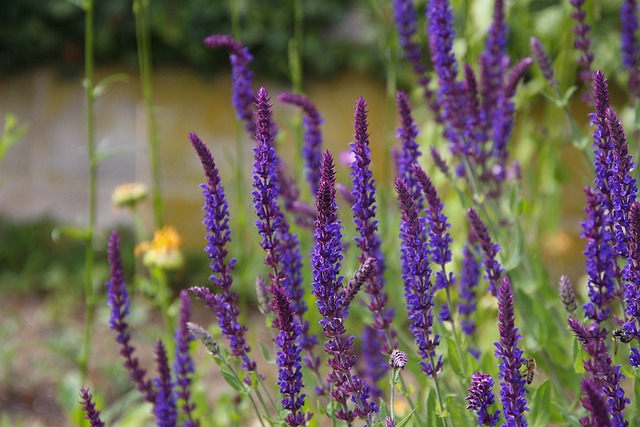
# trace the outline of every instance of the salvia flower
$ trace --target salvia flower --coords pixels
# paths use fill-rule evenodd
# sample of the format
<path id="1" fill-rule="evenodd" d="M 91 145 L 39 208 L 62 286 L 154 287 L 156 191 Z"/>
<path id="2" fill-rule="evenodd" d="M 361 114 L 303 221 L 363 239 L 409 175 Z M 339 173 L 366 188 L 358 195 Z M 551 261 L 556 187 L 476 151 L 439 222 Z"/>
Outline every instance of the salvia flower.
<path id="1" fill-rule="evenodd" d="M 345 289 L 342 303 L 344 308 L 344 314 L 346 318 L 348 316 L 349 308 L 351 303 L 355 298 L 357 294 L 364 284 L 375 276 L 375 272 L 377 268 L 377 263 L 376 259 L 372 257 L 368 257 L 358 268 L 351 279 L 350 278 Z"/>
<path id="2" fill-rule="evenodd" d="M 191 387 L 192 381 L 191 376 L 194 372 L 194 367 L 193 362 L 189 353 L 189 344 L 193 340 L 187 325 L 189 321 L 190 313 L 190 305 L 188 292 L 184 289 L 180 294 L 180 301 L 178 319 L 178 326 L 175 333 L 176 351 L 174 363 L 175 387 L 176 398 L 180 400 L 181 404 L 180 408 L 185 418 L 184 427 L 199 427 L 199 421 L 194 419 L 193 412 L 195 409 L 195 404 L 191 398 Z"/>
<path id="3" fill-rule="evenodd" d="M 576 295 L 572 285 L 569 279 L 566 275 L 562 275 L 559 280 L 559 288 L 561 300 L 566 311 L 570 314 L 574 314 L 577 309 Z"/>
<path id="4" fill-rule="evenodd" d="M 327 150 L 323 157 L 320 186 L 317 197 L 317 215 L 314 247 L 311 257 L 311 262 L 313 277 L 313 293 L 316 298 L 318 310 L 322 316 L 321 327 L 326 338 L 325 349 L 330 358 L 327 363 L 331 370 L 329 377 L 332 398 L 341 406 L 335 414 L 338 419 L 351 423 L 356 417 L 370 419 L 377 408 L 373 402 L 369 402 L 369 387 L 364 380 L 352 373 L 355 363 L 355 358 L 352 353 L 353 337 L 344 337 L 346 331 L 343 322 L 343 303 L 344 293 L 342 285 L 343 278 L 340 274 L 342 256 L 341 225 L 337 215 L 334 162 L 332 156 Z M 348 400 L 354 401 L 357 405 L 353 410 L 348 407 Z"/>
<path id="5" fill-rule="evenodd" d="M 418 163 L 421 153 L 416 139 L 419 133 L 418 127 L 413 117 L 411 108 L 407 95 L 403 92 L 396 93 L 396 102 L 401 124 L 397 131 L 396 137 L 400 140 L 402 149 L 398 157 L 397 163 L 398 167 L 397 173 L 399 177 L 403 178 L 413 192 L 418 204 L 418 209 L 421 210 L 423 206 L 423 197 L 413 173 L 413 165 Z"/>
<path id="6" fill-rule="evenodd" d="M 629 401 L 621 385 L 621 381 L 624 377 L 620 370 L 620 365 L 614 365 L 606 340 L 608 339 L 608 331 L 597 322 L 593 321 L 586 326 L 581 323 L 573 317 L 568 317 L 568 325 L 589 356 L 589 359 L 584 361 L 584 369 L 591 377 L 597 390 L 603 390 L 607 398 L 608 408 L 614 425 L 618 427 L 628 426 L 628 422 L 624 420 L 624 411 Z"/>
<path id="7" fill-rule="evenodd" d="M 629 319 L 624 325 L 629 334 L 640 340 L 640 330 L 639 326 L 640 318 L 640 202 L 634 202 L 631 206 L 629 217 L 629 231 L 628 254 L 627 264 L 624 270 L 624 276 L 626 283 L 624 289 L 624 299 L 626 306 L 625 312 Z M 637 347 L 631 347 L 630 362 L 632 366 L 640 366 L 640 353 Z"/>
<path id="8" fill-rule="evenodd" d="M 302 154 L 305 162 L 306 172 L 306 177 L 311 189 L 311 193 L 314 197 L 317 195 L 318 185 L 320 178 L 320 169 L 322 157 L 322 133 L 320 127 L 323 121 L 315 105 L 306 97 L 302 95 L 291 93 L 282 93 L 277 97 L 282 102 L 295 105 L 301 108 L 304 112 L 303 125 L 305 133 Z"/>
<path id="9" fill-rule="evenodd" d="M 370 387 L 370 393 L 373 399 L 377 399 L 383 396 L 382 390 L 378 386 L 379 381 L 385 377 L 389 368 L 388 361 L 382 346 L 386 341 L 384 331 L 375 328 L 367 324 L 362 331 L 362 355 L 364 363 L 362 371 Z"/>
<path id="10" fill-rule="evenodd" d="M 394 183 L 398 198 L 401 215 L 400 233 L 401 243 L 401 255 L 402 273 L 410 325 L 409 327 L 422 359 L 423 372 L 428 376 L 435 377 L 442 366 L 442 355 L 435 361 L 435 350 L 439 343 L 439 335 L 433 333 L 433 285 L 431 281 L 431 271 L 429 267 L 429 247 L 424 229 L 426 224 L 419 216 L 415 201 L 406 183 L 402 178 L 396 177 Z"/>
<path id="11" fill-rule="evenodd" d="M 212 293 L 210 289 L 202 287 L 190 288 L 216 315 L 223 334 L 229 341 L 232 355 L 239 357 L 243 360 L 243 369 L 250 371 L 255 370 L 257 364 L 249 357 L 250 348 L 246 342 L 245 335 L 247 328 L 238 322 L 239 310 L 237 303 L 238 294 L 231 290 L 232 280 L 231 272 L 235 264 L 235 259 L 226 260 L 228 253 L 226 246 L 230 241 L 229 218 L 228 205 L 217 167 L 210 151 L 204 143 L 195 133 L 191 132 L 189 138 L 201 161 L 207 181 L 202 187 L 205 200 L 204 207 L 204 222 L 207 234 L 207 245 L 205 249 L 209 257 L 212 274 L 209 278 L 222 293 L 216 294 Z"/>
<path id="12" fill-rule="evenodd" d="M 178 418 L 175 397 L 173 390 L 173 384 L 165 347 L 160 339 L 158 339 L 154 349 L 156 356 L 156 363 L 158 375 L 154 380 L 157 390 L 157 392 L 153 410 L 157 427 L 176 427 Z"/>
<path id="13" fill-rule="evenodd" d="M 209 350 L 210 354 L 215 356 L 220 354 L 220 348 L 217 342 L 213 338 L 210 333 L 203 328 L 199 325 L 191 322 L 187 323 L 187 327 L 192 336 L 203 344 Z"/>
<path id="14" fill-rule="evenodd" d="M 591 28 L 586 22 L 586 18 L 587 14 L 584 8 L 585 0 L 569 0 L 574 9 L 571 15 L 576 23 L 572 30 L 575 35 L 574 47 L 580 55 L 577 61 L 580 67 L 580 78 L 583 83 L 589 85 L 591 84 L 592 76 L 591 67 L 594 59 L 594 55 L 591 50 L 590 32 Z M 591 96 L 586 96 L 586 100 L 591 100 Z"/>
<path id="15" fill-rule="evenodd" d="M 449 166 L 440 153 L 433 145 L 430 149 L 430 154 L 433 161 L 435 165 L 446 177 L 450 178 L 450 173 Z"/>
<path id="16" fill-rule="evenodd" d="M 473 208 L 469 208 L 467 216 L 474 233 L 478 240 L 483 253 L 484 260 L 483 263 L 486 272 L 485 279 L 489 281 L 489 291 L 492 295 L 497 296 L 497 290 L 500 279 L 504 271 L 499 263 L 496 259 L 500 249 L 499 245 L 493 243 L 490 236 L 487 228 Z"/>
<path id="17" fill-rule="evenodd" d="M 113 232 L 110 237 L 109 241 L 108 250 L 110 269 L 110 280 L 106 283 L 108 304 L 111 308 L 110 323 L 110 329 L 117 332 L 116 340 L 120 346 L 120 354 L 125 360 L 124 365 L 129 373 L 129 378 L 147 401 L 153 404 L 156 398 L 156 391 L 152 382 L 146 378 L 146 371 L 140 367 L 138 360 L 133 354 L 135 349 L 130 343 L 130 337 L 128 324 L 125 318 L 128 316 L 130 303 L 124 279 L 120 247 L 120 240 L 117 233 Z"/>
<path id="18" fill-rule="evenodd" d="M 476 289 L 478 285 L 480 277 L 480 265 L 475 255 L 474 245 L 470 236 L 463 249 L 462 268 L 460 274 L 460 278 L 458 310 L 462 317 L 461 322 L 461 331 L 467 335 L 471 335 L 475 332 L 476 326 L 472 316 L 476 309 Z"/>
<path id="19" fill-rule="evenodd" d="M 638 20 L 638 5 L 636 0 L 624 0 L 620 10 L 621 32 L 621 47 L 623 63 L 629 70 L 629 88 L 633 96 L 637 99 L 640 95 L 640 47 L 637 37 L 637 31 L 640 26 Z"/>
<path id="20" fill-rule="evenodd" d="M 391 354 L 389 360 L 389 366 L 393 369 L 404 369 L 408 361 L 407 354 L 401 350 L 395 349 Z"/>
<path id="21" fill-rule="evenodd" d="M 600 388 L 596 384 L 594 380 L 587 378 L 581 381 L 581 389 L 583 392 L 583 396 L 581 399 L 583 406 L 588 412 L 587 416 L 580 419 L 581 426 L 586 427 L 615 427 L 610 418 L 609 409 Z"/>
<path id="22" fill-rule="evenodd" d="M 91 427 L 103 427 L 105 426 L 104 422 L 100 419 L 100 411 L 95 408 L 95 405 L 92 399 L 92 396 L 87 388 L 82 387 L 80 392 L 81 398 L 82 408 L 84 412 L 86 418 L 89 422 Z"/>
<path id="23" fill-rule="evenodd" d="M 503 405 L 503 414 L 508 425 L 528 426 L 524 413 L 528 410 L 525 395 L 527 391 L 525 388 L 526 380 L 522 374 L 521 369 L 526 362 L 523 357 L 523 350 L 518 348 L 518 341 L 522 338 L 515 327 L 514 296 L 511 284 L 507 276 L 503 277 L 498 290 L 498 321 L 500 341 L 494 344 L 496 347 L 495 356 L 501 360 L 499 377 L 501 381 L 501 387 L 500 394 Z"/>
<path id="24" fill-rule="evenodd" d="M 391 342 L 385 342 L 383 350 L 388 355 L 396 346 L 393 333 L 390 328 L 394 317 L 393 310 L 386 307 L 388 297 L 384 289 L 384 272 L 386 268 L 384 256 L 381 250 L 382 243 L 378 231 L 378 222 L 375 217 L 376 213 L 376 193 L 375 182 L 370 168 L 371 158 L 369 143 L 366 102 L 362 97 L 356 101 L 354 127 L 354 142 L 350 144 L 355 160 L 351 166 L 352 191 L 351 192 L 354 202 L 351 207 L 354 221 L 358 235 L 353 239 L 360 250 L 359 261 L 364 263 L 369 256 L 376 259 L 376 269 L 372 277 L 364 283 L 364 291 L 369 295 L 370 299 L 368 306 L 374 317 L 373 326 L 377 329 L 385 331 L 391 338 Z"/>
<path id="25" fill-rule="evenodd" d="M 276 315 L 273 327 L 280 330 L 274 340 L 278 348 L 276 362 L 279 372 L 279 378 L 277 383 L 280 388 L 280 392 L 283 397 L 281 401 L 284 409 L 290 412 L 285 416 L 285 422 L 291 427 L 303 425 L 310 419 L 310 415 L 301 411 L 304 404 L 305 394 L 300 393 L 303 387 L 301 367 L 301 349 L 297 343 L 301 333 L 299 323 L 294 320 L 294 315 L 287 290 L 278 284 L 274 284 L 271 289 L 273 297 L 271 306 Z"/>
<path id="26" fill-rule="evenodd" d="M 551 61 L 547 53 L 539 40 L 535 37 L 530 37 L 530 47 L 533 57 L 541 71 L 548 84 L 554 89 L 558 90 L 558 82 L 554 74 L 555 74 L 552 66 Z"/>
<path id="27" fill-rule="evenodd" d="M 232 68 L 232 80 L 233 84 L 232 95 L 232 104 L 236 111 L 237 118 L 245 123 L 245 129 L 252 136 L 255 131 L 255 126 L 253 120 L 252 103 L 253 105 L 252 74 L 249 65 L 253 58 L 248 49 L 230 35 L 224 34 L 211 35 L 204 39 L 204 44 L 211 49 L 222 48 L 226 48 L 230 54 L 230 60 Z"/>
<path id="28" fill-rule="evenodd" d="M 468 395 L 465 399 L 468 403 L 467 409 L 476 412 L 478 417 L 478 425 L 483 425 L 494 426 L 500 421 L 500 411 L 496 410 L 493 414 L 489 411 L 495 400 L 493 391 L 494 381 L 490 375 L 477 372 L 471 375 L 471 385 L 467 391 Z"/>

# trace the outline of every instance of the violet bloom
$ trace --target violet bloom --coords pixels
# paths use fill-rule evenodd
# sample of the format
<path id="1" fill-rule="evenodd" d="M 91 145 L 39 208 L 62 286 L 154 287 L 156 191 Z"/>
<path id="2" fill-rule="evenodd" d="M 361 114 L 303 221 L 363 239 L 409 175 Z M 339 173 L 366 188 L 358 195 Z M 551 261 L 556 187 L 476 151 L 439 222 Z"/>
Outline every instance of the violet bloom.
<path id="1" fill-rule="evenodd" d="M 276 365 L 278 366 L 279 376 L 277 383 L 280 388 L 280 392 L 283 397 L 281 401 L 284 409 L 289 411 L 285 418 L 285 422 L 291 427 L 303 425 L 312 417 L 301 410 L 304 405 L 305 395 L 301 393 L 303 386 L 303 379 L 301 369 L 301 349 L 297 343 L 301 333 L 300 324 L 294 320 L 294 314 L 287 290 L 277 283 L 271 287 L 273 298 L 271 307 L 277 316 L 272 326 L 279 330 L 278 335 L 273 339 L 277 346 L 277 352 Z"/>
<path id="2" fill-rule="evenodd" d="M 129 313 L 130 300 L 129 300 L 124 279 L 120 247 L 120 240 L 117 233 L 113 232 L 109 238 L 108 253 L 110 268 L 110 280 L 106 282 L 107 296 L 107 304 L 111 307 L 110 324 L 110 329 L 117 332 L 116 340 L 120 347 L 119 353 L 125 360 L 124 365 L 129 373 L 129 378 L 134 384 L 137 390 L 142 394 L 146 401 L 154 404 L 156 399 L 156 391 L 152 382 L 146 378 L 146 371 L 140 367 L 138 360 L 133 354 L 135 349 L 130 343 L 130 336 L 126 319 Z"/>
<path id="3" fill-rule="evenodd" d="M 342 257 L 341 226 L 337 213 L 334 164 L 332 156 L 327 150 L 322 158 L 321 179 L 317 199 L 318 216 L 316 222 L 315 240 L 311 260 L 313 279 L 313 293 L 316 297 L 318 309 L 323 318 L 319 321 L 326 339 L 325 350 L 330 357 L 327 363 L 330 368 L 329 381 L 331 385 L 331 396 L 340 406 L 335 415 L 337 419 L 350 423 L 356 418 L 366 418 L 371 426 L 371 417 L 377 410 L 375 403 L 369 401 L 369 387 L 364 380 L 352 373 L 355 363 L 355 358 L 352 351 L 354 336 L 345 337 L 346 330 L 343 323 L 344 311 L 342 301 L 344 297 L 342 282 L 344 278 L 340 274 Z M 352 411 L 348 406 L 349 399 L 357 404 Z"/>
<path id="4" fill-rule="evenodd" d="M 615 258 L 609 243 L 611 238 L 610 231 L 610 216 L 605 213 L 599 195 L 592 189 L 588 187 L 584 189 L 586 197 L 585 210 L 587 218 L 582 224 L 583 230 L 580 236 L 586 240 L 584 253 L 586 257 L 586 270 L 589 278 L 587 283 L 589 300 L 584 306 L 586 317 L 601 323 L 607 319 L 611 311 L 607 306 L 614 298 L 615 284 L 614 280 L 615 274 Z"/>
<path id="5" fill-rule="evenodd" d="M 629 232 L 628 255 L 627 264 L 624 269 L 624 276 L 626 283 L 624 289 L 624 299 L 626 306 L 625 312 L 629 320 L 624 324 L 625 328 L 636 340 L 640 340 L 640 238 L 640 202 L 634 202 L 631 206 L 629 216 Z M 636 367 L 640 366 L 640 353 L 637 346 L 631 347 L 630 358 L 630 364 Z"/>
<path id="6" fill-rule="evenodd" d="M 559 284 L 559 288 L 561 300 L 566 311 L 571 315 L 573 315 L 577 309 L 577 305 L 575 292 L 571 283 L 569 279 L 566 275 L 560 276 Z"/>
<path id="7" fill-rule="evenodd" d="M 568 322 L 570 328 L 589 356 L 589 359 L 584 361 L 584 369 L 591 377 L 597 390 L 603 390 L 607 398 L 607 402 L 613 422 L 616 427 L 623 427 L 628 426 L 628 422 L 624 420 L 624 411 L 630 400 L 625 396 L 625 392 L 621 385 L 621 381 L 624 377 L 620 370 L 620 365 L 614 365 L 610 351 L 606 342 L 609 338 L 609 332 L 597 322 L 591 322 L 587 327 L 574 318 L 569 317 Z"/>
<path id="8" fill-rule="evenodd" d="M 539 40 L 535 37 L 530 37 L 530 47 L 533 57 L 541 71 L 545 79 L 550 86 L 557 91 L 559 90 L 558 82 L 554 75 L 555 74 L 552 66 L 551 61 L 547 53 Z"/>
<path id="9" fill-rule="evenodd" d="M 372 384 L 370 388 L 372 399 L 378 399 L 383 397 L 383 392 L 377 385 L 379 381 L 386 377 L 389 368 L 388 357 L 382 346 L 386 342 L 384 332 L 366 324 L 362 332 L 362 356 L 364 361 L 363 374 L 367 379 L 368 383 Z"/>
<path id="10" fill-rule="evenodd" d="M 488 169 L 489 152 L 487 147 L 488 135 L 488 126 L 483 125 L 488 123 L 480 105 L 478 88 L 476 76 L 472 68 L 469 64 L 464 64 L 464 80 L 463 89 L 466 100 L 464 114 L 467 116 L 465 133 L 465 137 L 468 141 L 465 154 L 467 158 L 478 170 L 479 179 L 483 182 L 491 182 L 493 177 Z"/>
<path id="11" fill-rule="evenodd" d="M 226 48 L 230 54 L 230 60 L 232 68 L 232 80 L 233 84 L 232 95 L 232 104 L 236 111 L 237 118 L 245 123 L 245 129 L 252 136 L 255 131 L 255 126 L 253 120 L 252 103 L 253 105 L 253 91 L 251 87 L 252 81 L 252 72 L 249 68 L 249 64 L 253 59 L 248 49 L 230 35 L 224 34 L 213 34 L 204 39 L 204 44 L 211 49 Z"/>
<path id="12" fill-rule="evenodd" d="M 411 190 L 418 205 L 420 211 L 423 207 L 424 199 L 420 190 L 412 169 L 414 164 L 418 164 L 419 158 L 421 154 L 418 143 L 416 141 L 419 131 L 414 119 L 407 95 L 403 92 L 396 93 L 396 103 L 400 118 L 401 125 L 398 129 L 396 136 L 400 141 L 402 149 L 397 161 L 398 169 L 397 173 L 399 177 L 403 178 Z"/>
<path id="13" fill-rule="evenodd" d="M 303 119 L 303 127 L 305 131 L 304 142 L 302 153 L 305 162 L 306 172 L 306 177 L 311 189 L 311 194 L 316 197 L 318 189 L 318 184 L 320 180 L 320 169 L 322 157 L 322 148 L 323 140 L 320 126 L 323 122 L 323 120 L 314 104 L 306 97 L 302 95 L 291 93 L 282 93 L 277 97 L 282 102 L 295 105 L 299 107 L 304 111 L 305 115 Z"/>
<path id="14" fill-rule="evenodd" d="M 475 332 L 476 326 L 472 316 L 476 309 L 476 289 L 478 285 L 480 276 L 480 265 L 474 254 L 474 244 L 471 243 L 471 235 L 463 249 L 462 269 L 460 273 L 460 286 L 458 308 L 459 313 L 462 317 L 461 322 L 461 328 L 463 333 L 470 336 Z"/>
<path id="15" fill-rule="evenodd" d="M 175 377 L 176 398 L 180 400 L 181 404 L 180 408 L 185 417 L 184 427 L 199 427 L 199 421 L 194 419 L 193 412 L 195 409 L 195 404 L 191 398 L 191 387 L 192 381 L 191 377 L 194 372 L 193 362 L 189 353 L 189 344 L 193 339 L 188 329 L 188 325 L 190 314 L 190 305 L 188 292 L 184 289 L 180 294 L 180 302 L 178 318 L 178 326 L 175 333 L 176 351 L 173 368 Z"/>
<path id="16" fill-rule="evenodd" d="M 515 327 L 514 298 L 512 287 L 507 276 L 503 277 L 498 290 L 498 315 L 500 342 L 494 343 L 496 347 L 495 356 L 501 360 L 499 377 L 501 381 L 501 387 L 500 394 L 503 405 L 503 414 L 507 425 L 524 427 L 528 425 L 524 413 L 528 410 L 525 395 L 527 391 L 525 387 L 526 379 L 522 374 L 521 370 L 526 361 L 522 356 L 524 351 L 519 349 L 517 343 L 522 338 Z"/>
<path id="17" fill-rule="evenodd" d="M 165 348 L 161 340 L 157 339 L 154 350 L 156 355 L 156 361 L 158 376 L 154 378 L 157 391 L 156 399 L 154 403 L 153 411 L 155 416 L 157 427 L 176 427 L 178 418 L 175 397 L 173 390 L 173 383 L 171 377 L 171 372 L 169 365 Z"/>
<path id="18" fill-rule="evenodd" d="M 375 202 L 376 188 L 370 167 L 371 159 L 369 144 L 366 103 L 362 97 L 356 100 L 354 128 L 354 142 L 350 144 L 355 160 L 351 166 L 351 177 L 353 184 L 351 192 L 354 202 L 351 207 L 354 221 L 358 235 L 353 239 L 360 250 L 359 261 L 363 264 L 369 256 L 376 260 L 376 270 L 371 280 L 367 280 L 364 285 L 364 291 L 371 297 L 368 307 L 374 317 L 373 326 L 377 329 L 384 331 L 388 337 L 383 346 L 383 351 L 388 354 L 397 347 L 394 333 L 391 329 L 394 313 L 391 308 L 386 307 L 388 297 L 384 289 L 384 272 L 386 268 L 384 255 L 381 250 L 381 241 L 378 231 L 378 222 L 375 218 L 376 210 Z"/>
<path id="19" fill-rule="evenodd" d="M 493 391 L 494 381 L 490 375 L 477 372 L 471 375 L 471 385 L 467 391 L 468 395 L 465 399 L 468 403 L 467 409 L 476 412 L 478 417 L 478 425 L 483 425 L 494 426 L 500 421 L 500 411 L 496 410 L 493 414 L 489 411 L 495 400 Z"/>
<path id="20" fill-rule="evenodd" d="M 588 412 L 587 416 L 580 419 L 581 426 L 586 427 L 615 427 L 610 418 L 609 409 L 603 395 L 602 396 L 601 387 L 597 386 L 594 380 L 587 378 L 581 381 L 581 389 L 583 392 L 583 396 L 581 399 L 583 406 Z"/>
<path id="21" fill-rule="evenodd" d="M 100 419 L 100 411 L 95 408 L 95 405 L 92 399 L 92 396 L 87 388 L 82 387 L 80 392 L 81 398 L 82 408 L 84 412 L 86 418 L 89 422 L 91 427 L 103 427 L 105 426 L 104 422 Z"/>
<path id="22" fill-rule="evenodd" d="M 430 154 L 433 161 L 435 165 L 446 177 L 450 178 L 450 171 L 448 165 L 440 153 L 433 145 L 430 149 Z"/>
<path id="23" fill-rule="evenodd" d="M 621 47 L 623 63 L 629 70 L 629 88 L 633 96 L 637 99 L 640 95 L 640 46 L 636 35 L 639 28 L 638 16 L 638 5 L 636 0 L 624 0 L 620 10 L 621 32 Z"/>
<path id="24" fill-rule="evenodd" d="M 464 151 L 463 142 L 460 135 L 464 130 L 464 118 L 459 114 L 463 109 L 463 103 L 461 102 L 460 89 L 456 80 L 458 66 L 453 51 L 453 44 L 455 33 L 453 27 L 453 15 L 449 0 L 431 0 L 427 6 L 428 34 L 431 56 L 435 71 L 438 76 L 439 87 L 438 92 L 438 102 L 442 109 L 441 116 L 442 120 L 445 125 L 445 134 L 450 142 L 451 152 L 456 155 Z"/>
<path id="25" fill-rule="evenodd" d="M 422 49 L 418 43 L 413 39 L 417 31 L 418 23 L 417 14 L 413 0 L 393 0 L 394 18 L 399 37 L 399 43 L 403 50 L 405 56 L 412 66 L 412 68 L 418 79 L 418 84 L 423 90 L 423 95 L 435 117 L 438 123 L 440 119 L 439 106 L 433 92 L 429 87 L 431 79 L 428 75 Z"/>
<path id="26" fill-rule="evenodd" d="M 484 278 L 489 281 L 489 291 L 492 295 L 497 296 L 497 290 L 500 279 L 504 271 L 497 260 L 497 255 L 500 251 L 499 245 L 493 243 L 486 227 L 474 209 L 470 208 L 467 213 L 467 217 L 482 249 L 484 259 L 483 263 L 486 273 Z"/>
<path id="27" fill-rule="evenodd" d="M 591 42 L 590 38 L 590 26 L 586 24 L 586 18 L 587 14 L 584 8 L 585 0 L 570 0 L 571 5 L 575 8 L 571 15 L 577 24 L 571 29 L 575 35 L 574 47 L 580 55 L 577 61 L 580 67 L 580 79 L 584 84 L 591 85 L 592 77 L 591 67 L 594 59 L 594 55 L 590 49 Z M 589 94 L 585 98 L 590 101 L 592 99 Z"/>
<path id="28" fill-rule="evenodd" d="M 401 217 L 400 229 L 402 274 L 410 324 L 409 328 L 423 360 L 421 364 L 426 375 L 435 378 L 442 366 L 442 354 L 436 361 L 435 350 L 439 343 L 440 337 L 432 332 L 433 322 L 433 296 L 434 290 L 431 281 L 431 271 L 429 267 L 429 245 L 426 239 L 425 222 L 419 216 L 415 201 L 406 183 L 402 178 L 396 177 L 394 183 L 400 207 Z"/>
<path id="29" fill-rule="evenodd" d="M 191 132 L 189 138 L 201 161 L 207 183 L 201 186 L 205 200 L 204 207 L 204 222 L 207 234 L 207 245 L 205 249 L 211 261 L 210 266 L 213 274 L 209 278 L 221 292 L 217 294 L 212 293 L 210 289 L 203 287 L 194 287 L 189 289 L 213 311 L 218 318 L 218 324 L 223 334 L 230 342 L 231 354 L 242 359 L 242 365 L 244 370 L 251 371 L 256 370 L 256 364 L 249 356 L 250 348 L 246 342 L 245 335 L 247 328 L 238 322 L 239 308 L 237 304 L 238 294 L 231 291 L 232 279 L 231 273 L 236 262 L 234 258 L 227 261 L 228 252 L 226 246 L 230 241 L 229 218 L 228 205 L 220 179 L 219 173 L 211 153 L 205 144 L 195 133 Z"/>

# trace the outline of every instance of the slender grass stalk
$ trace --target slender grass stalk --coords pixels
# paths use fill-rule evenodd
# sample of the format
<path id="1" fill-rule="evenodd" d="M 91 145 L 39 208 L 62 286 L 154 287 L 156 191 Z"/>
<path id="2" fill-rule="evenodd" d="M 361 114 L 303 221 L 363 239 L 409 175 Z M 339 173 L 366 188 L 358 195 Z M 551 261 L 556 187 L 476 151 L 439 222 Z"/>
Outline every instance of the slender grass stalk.
<path id="1" fill-rule="evenodd" d="M 152 203 L 155 229 L 161 229 L 164 225 L 164 204 L 161 187 L 161 182 L 159 158 L 159 135 L 155 118 L 153 100 L 152 71 L 149 14 L 149 6 L 150 0 L 134 0 L 133 7 L 135 20 L 138 58 L 140 78 L 143 100 L 145 108 L 150 166 L 152 177 Z"/>
<path id="2" fill-rule="evenodd" d="M 93 283 L 94 257 L 94 236 L 96 224 L 97 204 L 97 169 L 95 139 L 94 94 L 94 21 L 93 0 L 84 0 L 85 20 L 85 77 L 83 83 L 85 91 L 85 109 L 87 155 L 89 170 L 88 188 L 89 192 L 89 217 L 86 231 L 85 250 L 85 281 L 84 285 L 85 301 L 85 323 L 83 345 L 80 357 L 78 361 L 81 375 L 81 383 L 85 383 L 88 375 L 94 314 L 97 303 Z"/>

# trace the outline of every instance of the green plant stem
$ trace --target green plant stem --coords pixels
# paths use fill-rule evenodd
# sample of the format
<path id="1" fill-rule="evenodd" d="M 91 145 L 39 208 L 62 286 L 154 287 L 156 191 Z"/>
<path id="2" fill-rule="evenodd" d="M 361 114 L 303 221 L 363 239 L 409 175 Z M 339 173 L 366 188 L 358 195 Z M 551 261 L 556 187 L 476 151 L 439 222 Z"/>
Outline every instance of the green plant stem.
<path id="1" fill-rule="evenodd" d="M 436 394 L 441 413 L 442 412 L 445 412 L 445 408 L 443 404 L 439 383 L 435 370 L 436 366 L 434 358 L 432 354 L 429 354 L 429 361 L 434 371 L 432 378 L 433 378 L 436 391 Z M 445 426 L 449 425 L 448 421 L 448 417 L 442 417 Z"/>
<path id="2" fill-rule="evenodd" d="M 134 0 L 134 4 L 133 9 L 135 18 L 139 68 L 143 100 L 145 108 L 151 173 L 152 175 L 152 200 L 155 230 L 160 229 L 164 226 L 164 204 L 161 187 L 161 182 L 159 158 L 159 136 L 155 118 L 153 102 L 152 71 L 149 22 L 148 17 L 150 0 Z"/>
<path id="3" fill-rule="evenodd" d="M 93 247 L 97 208 L 97 167 L 95 159 L 95 133 L 94 104 L 94 23 L 93 0 L 85 0 L 83 4 L 85 9 L 85 76 L 84 83 L 86 109 L 85 113 L 86 125 L 86 138 L 89 173 L 88 181 L 89 199 L 89 215 L 85 246 L 85 281 L 84 285 L 85 301 L 85 325 L 82 351 L 79 360 L 79 364 L 81 376 L 81 383 L 85 384 L 88 374 L 90 353 L 91 347 L 92 329 L 96 304 L 96 298 L 93 285 L 94 253 Z"/>
<path id="4" fill-rule="evenodd" d="M 171 300 L 171 293 L 168 282 L 166 271 L 159 268 L 154 268 L 152 274 L 156 282 L 156 296 L 155 294 L 156 303 L 162 314 L 165 330 L 167 347 L 172 358 L 174 352 L 174 346 L 169 344 L 173 342 L 173 336 L 175 329 L 175 325 L 170 313 L 169 315 Z"/>
<path id="5" fill-rule="evenodd" d="M 251 402 L 257 417 L 262 427 L 265 427 L 265 425 L 254 398 L 251 396 L 251 392 L 247 394 Z M 236 379 L 242 383 L 244 383 L 242 379 L 237 372 L 230 363 L 226 363 L 227 367 L 230 371 L 236 378 Z M 261 401 L 263 406 L 263 408 L 266 412 L 267 415 L 268 413 L 267 409 L 256 389 L 256 393 Z"/>
<path id="6" fill-rule="evenodd" d="M 453 319 L 453 306 L 451 297 L 450 292 L 450 287 L 446 287 L 446 292 L 447 302 L 450 314 L 452 317 L 451 322 L 454 339 L 458 354 L 460 358 L 464 372 L 468 372 L 467 369 L 467 361 L 462 349 L 458 336 L 457 329 L 455 325 L 455 321 Z M 446 270 L 443 269 L 445 276 L 446 278 Z"/>

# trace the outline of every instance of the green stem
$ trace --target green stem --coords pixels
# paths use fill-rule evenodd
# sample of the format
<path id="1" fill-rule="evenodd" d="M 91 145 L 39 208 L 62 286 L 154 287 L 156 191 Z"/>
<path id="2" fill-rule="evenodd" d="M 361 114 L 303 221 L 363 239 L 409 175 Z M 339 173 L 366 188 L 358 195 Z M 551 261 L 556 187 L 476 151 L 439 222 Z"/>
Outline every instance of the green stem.
<path id="1" fill-rule="evenodd" d="M 150 32 L 148 15 L 149 13 L 149 0 L 134 0 L 134 13 L 136 25 L 136 34 L 138 50 L 138 57 L 140 77 L 143 99 L 145 108 L 151 170 L 152 178 L 152 200 L 155 230 L 163 227 L 164 223 L 164 203 L 161 188 L 161 182 L 159 158 L 159 136 L 156 124 L 153 103 L 152 70 L 150 40 Z"/>
<path id="2" fill-rule="evenodd" d="M 451 320 L 452 330 L 457 351 L 461 361 L 464 372 L 468 372 L 467 369 L 467 361 L 465 356 L 462 350 L 458 336 L 456 326 L 453 317 Z M 451 297 L 450 292 L 450 287 L 446 287 L 446 292 L 447 302 L 450 313 L 452 317 L 454 312 L 453 310 L 453 306 Z M 446 271 L 444 271 L 445 275 L 446 278 Z"/>
<path id="3" fill-rule="evenodd" d="M 154 268 L 152 274 L 156 281 L 157 288 L 155 297 L 156 299 L 156 303 L 162 314 L 165 330 L 167 347 L 169 350 L 171 356 L 173 356 L 174 347 L 169 343 L 173 343 L 173 334 L 175 330 L 175 325 L 173 320 L 169 313 L 171 300 L 171 293 L 165 271 L 159 268 Z"/>

